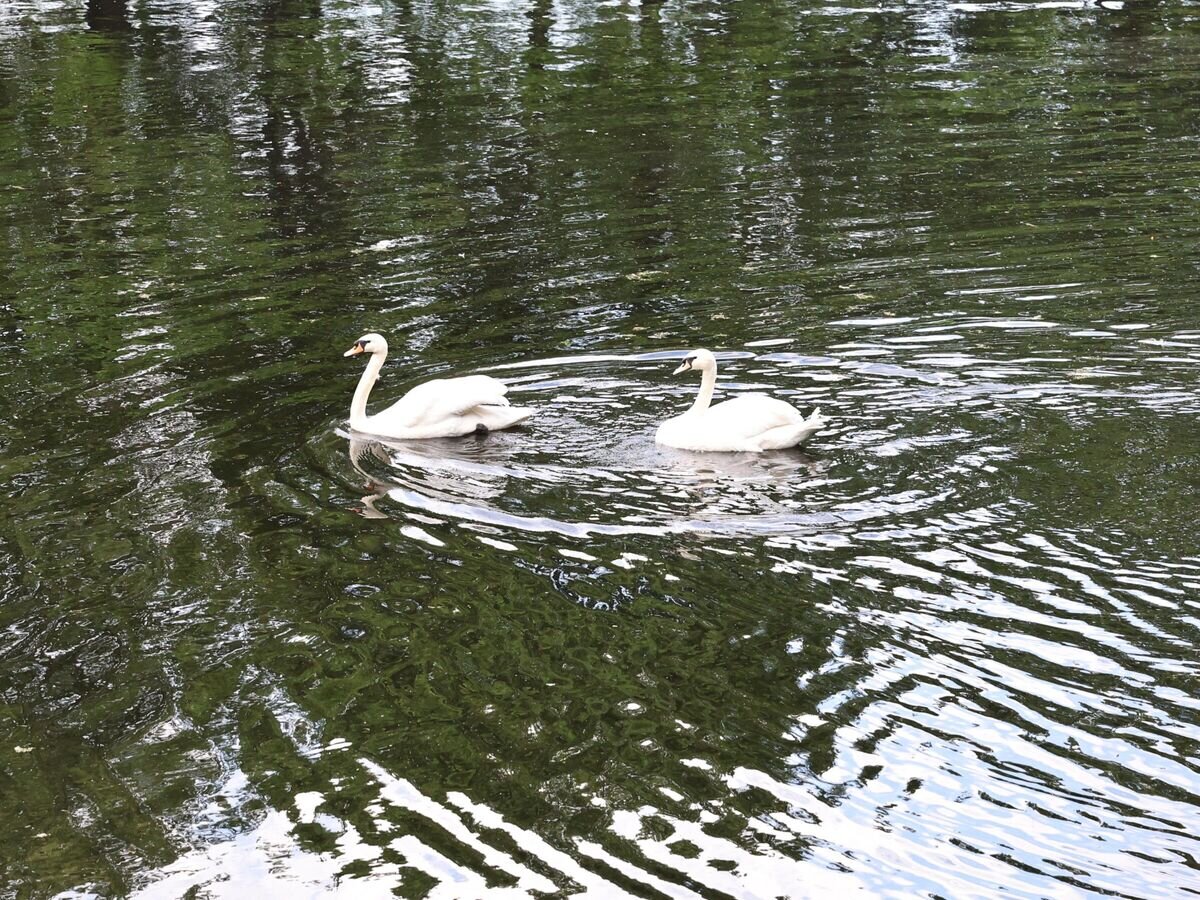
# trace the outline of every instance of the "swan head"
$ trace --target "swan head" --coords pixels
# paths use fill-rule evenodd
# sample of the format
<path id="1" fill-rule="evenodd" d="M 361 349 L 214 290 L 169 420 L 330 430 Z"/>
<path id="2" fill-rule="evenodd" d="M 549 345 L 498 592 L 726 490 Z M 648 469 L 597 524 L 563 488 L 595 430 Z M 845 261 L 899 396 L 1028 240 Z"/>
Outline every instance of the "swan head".
<path id="1" fill-rule="evenodd" d="M 705 349 L 697 349 L 689 353 L 678 368 L 672 374 L 677 375 L 690 370 L 697 370 L 702 372 L 716 369 L 716 360 L 713 354 Z"/>
<path id="2" fill-rule="evenodd" d="M 356 356 L 362 353 L 383 354 L 388 353 L 388 345 L 384 337 L 377 333 L 368 333 L 359 338 L 349 350 L 344 353 L 344 357 Z"/>

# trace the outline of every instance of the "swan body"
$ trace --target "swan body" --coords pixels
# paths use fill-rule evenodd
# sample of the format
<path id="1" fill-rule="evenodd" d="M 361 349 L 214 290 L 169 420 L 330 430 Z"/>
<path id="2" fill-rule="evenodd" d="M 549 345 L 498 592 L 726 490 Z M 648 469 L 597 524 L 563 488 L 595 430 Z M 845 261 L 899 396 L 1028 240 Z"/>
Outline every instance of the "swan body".
<path id="1" fill-rule="evenodd" d="M 702 371 L 702 382 L 699 394 L 689 410 L 662 423 L 656 433 L 656 443 L 678 449 L 707 452 L 759 452 L 797 446 L 822 429 L 830 421 L 816 409 L 807 419 L 796 409 L 784 401 L 763 395 L 746 395 L 710 406 L 716 380 L 717 364 L 712 352 L 701 349 L 690 353 L 673 375 L 692 369 Z"/>
<path id="2" fill-rule="evenodd" d="M 528 418 L 535 410 L 511 406 L 506 398 L 507 385 L 497 379 L 482 375 L 428 381 L 413 388 L 391 406 L 374 415 L 366 414 L 367 400 L 387 356 L 388 344 L 380 334 L 370 333 L 360 338 L 344 355 L 348 357 L 368 352 L 371 357 L 356 388 L 351 405 L 350 428 L 361 433 L 403 440 L 454 437 L 473 433 L 506 429 Z"/>

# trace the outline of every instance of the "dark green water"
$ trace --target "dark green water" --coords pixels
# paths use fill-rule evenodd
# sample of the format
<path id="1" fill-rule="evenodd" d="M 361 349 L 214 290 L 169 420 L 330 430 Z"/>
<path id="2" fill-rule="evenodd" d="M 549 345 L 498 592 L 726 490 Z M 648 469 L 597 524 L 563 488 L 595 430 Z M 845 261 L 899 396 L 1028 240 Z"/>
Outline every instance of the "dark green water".
<path id="1" fill-rule="evenodd" d="M 870 6 L 734 2 L 586 3 L 129 2 L 7 2 L 0 5 L 0 894 L 5 897 L 565 897 L 1172 897 L 1200 893 L 1200 724 L 1196 648 L 1200 633 L 1200 4 L 888 3 Z M 366 330 L 385 332 L 393 349 L 374 408 L 431 375 L 488 370 L 539 413 L 525 429 L 481 438 L 390 446 L 348 440 L 344 422 L 361 365 L 340 354 Z M 835 419 L 803 452 L 707 457 L 656 449 L 654 427 L 690 402 L 696 382 L 669 377 L 676 357 L 695 345 L 719 351 L 722 395 L 759 389 Z"/>

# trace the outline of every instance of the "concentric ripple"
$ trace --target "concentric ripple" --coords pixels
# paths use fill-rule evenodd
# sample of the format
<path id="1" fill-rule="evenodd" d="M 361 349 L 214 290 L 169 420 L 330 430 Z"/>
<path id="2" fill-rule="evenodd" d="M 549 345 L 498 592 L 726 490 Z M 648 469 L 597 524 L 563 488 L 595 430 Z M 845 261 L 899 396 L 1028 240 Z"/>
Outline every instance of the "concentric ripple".
<path id="1" fill-rule="evenodd" d="M 749 342 L 776 345 L 768 352 L 721 352 L 717 401 L 748 392 L 765 392 L 793 403 L 805 413 L 819 406 L 833 421 L 803 449 L 759 454 L 692 453 L 654 445 L 654 431 L 660 421 L 686 408 L 697 385 L 668 375 L 675 353 L 559 357 L 488 369 L 510 383 L 511 396 L 539 413 L 520 429 L 459 440 L 408 442 L 371 439 L 341 431 L 315 440 L 312 451 L 325 470 L 345 481 L 361 481 L 376 512 L 394 502 L 401 508 L 465 524 L 568 537 L 687 534 L 777 538 L 836 533 L 848 540 L 910 516 L 1016 515 L 1018 508 L 996 493 L 1038 420 L 1066 419 L 1076 426 L 1141 407 L 1200 411 L 1196 393 L 1155 383 L 1156 378 L 1193 377 L 1200 360 L 1200 338 L 1187 332 L 1156 338 L 1126 324 L 1107 330 L 1074 330 L 1038 319 L 962 319 L 928 322 L 886 319 L 833 322 L 857 338 L 829 345 L 825 356 L 774 349 L 787 339 Z M 1003 331 L 1009 338 L 989 341 L 988 355 L 941 350 L 946 341 L 980 329 Z M 1138 334 L 1122 355 L 1109 339 Z M 1172 358 L 1152 352 L 1168 344 L 1187 352 Z M 1041 353 L 1031 335 L 1053 334 Z M 962 426 L 964 409 L 979 423 L 977 429 Z M 919 461 L 920 468 L 905 473 L 903 460 Z M 937 412 L 952 411 L 943 425 Z"/>

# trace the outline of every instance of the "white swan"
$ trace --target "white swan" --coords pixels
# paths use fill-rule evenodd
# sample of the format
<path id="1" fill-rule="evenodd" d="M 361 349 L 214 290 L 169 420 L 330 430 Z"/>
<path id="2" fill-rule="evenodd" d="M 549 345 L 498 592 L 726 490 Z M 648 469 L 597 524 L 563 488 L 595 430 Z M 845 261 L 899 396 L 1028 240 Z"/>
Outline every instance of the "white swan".
<path id="1" fill-rule="evenodd" d="M 387 356 L 388 344 L 380 334 L 370 333 L 359 338 L 343 356 L 349 357 L 369 352 L 371 357 L 356 388 L 351 404 L 350 425 L 354 431 L 377 436 L 401 439 L 420 439 L 450 437 L 509 428 L 532 415 L 533 409 L 510 406 L 505 396 L 507 385 L 489 376 L 480 375 L 434 380 L 416 386 L 390 407 L 374 415 L 366 414 L 367 400 Z"/>
<path id="2" fill-rule="evenodd" d="M 699 349 L 690 353 L 673 374 L 697 369 L 703 373 L 699 394 L 689 411 L 661 423 L 656 434 L 656 443 L 675 448 L 694 451 L 756 452 L 797 446 L 825 426 L 829 421 L 817 409 L 806 419 L 789 403 L 763 395 L 745 395 L 709 407 L 716 381 L 717 366 L 715 357 L 707 350 Z"/>

